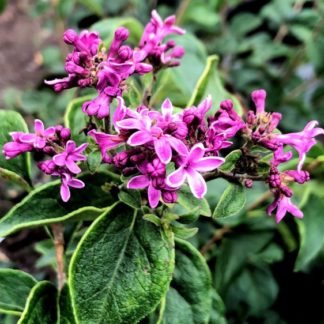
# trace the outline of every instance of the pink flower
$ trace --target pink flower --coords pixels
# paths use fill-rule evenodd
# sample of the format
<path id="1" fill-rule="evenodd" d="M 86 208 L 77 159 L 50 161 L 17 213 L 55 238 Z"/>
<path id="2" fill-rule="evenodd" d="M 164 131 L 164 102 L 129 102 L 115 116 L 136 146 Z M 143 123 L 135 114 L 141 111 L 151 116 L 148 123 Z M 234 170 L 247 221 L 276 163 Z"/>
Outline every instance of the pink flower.
<path id="1" fill-rule="evenodd" d="M 11 159 L 23 153 L 34 150 L 33 149 L 33 145 L 31 144 L 26 143 L 22 143 L 19 139 L 20 136 L 25 133 L 19 132 L 11 132 L 10 134 L 13 140 L 12 142 L 7 142 L 9 143 L 4 144 L 3 149 L 2 151 L 5 156 L 6 159 Z"/>
<path id="2" fill-rule="evenodd" d="M 253 101 L 256 107 L 256 113 L 259 114 L 264 112 L 265 110 L 265 106 L 266 92 L 264 89 L 260 89 L 258 90 L 254 90 L 251 95 Z"/>
<path id="3" fill-rule="evenodd" d="M 107 163 L 110 163 L 111 159 L 108 154 L 107 152 L 112 149 L 116 148 L 122 144 L 125 143 L 125 139 L 119 135 L 113 135 L 100 132 L 95 131 L 97 130 L 93 130 L 88 133 L 89 137 L 90 135 L 95 141 L 100 149 L 103 161 Z"/>
<path id="4" fill-rule="evenodd" d="M 224 164 L 224 159 L 219 157 L 204 157 L 205 149 L 201 143 L 198 143 L 191 148 L 190 152 L 187 151 L 186 155 L 183 159 L 180 167 L 169 175 L 166 180 L 167 185 L 174 188 L 179 187 L 187 180 L 190 188 L 194 196 L 199 199 L 203 198 L 207 191 L 206 183 L 200 172 L 204 172 L 211 171 L 219 167 L 223 162 Z"/>
<path id="5" fill-rule="evenodd" d="M 320 128 L 314 128 L 318 125 L 318 121 L 310 121 L 305 127 L 303 131 L 297 133 L 281 134 L 275 136 L 276 141 L 277 141 L 281 144 L 285 144 L 290 146 L 294 148 L 298 152 L 299 156 L 299 162 L 297 168 L 298 171 L 300 171 L 302 167 L 306 157 L 307 152 L 316 144 L 316 140 L 313 138 L 321 134 L 324 134 L 324 129 Z"/>
<path id="6" fill-rule="evenodd" d="M 42 121 L 38 119 L 37 118 L 34 122 L 34 129 L 35 133 L 31 133 L 29 134 L 25 133 L 21 133 L 19 137 L 19 141 L 23 143 L 30 144 L 32 144 L 34 148 L 39 149 L 41 149 L 45 147 L 47 139 L 52 139 L 55 134 L 55 127 L 50 127 L 46 129 L 45 130 L 44 125 Z"/>
<path id="7" fill-rule="evenodd" d="M 267 211 L 268 215 L 271 215 L 274 210 L 276 209 L 276 222 L 278 223 L 283 219 L 287 212 L 291 213 L 294 216 L 298 218 L 303 218 L 303 214 L 301 210 L 291 202 L 291 199 L 283 194 L 277 193 L 274 202 L 270 205 L 268 206 Z"/>
<path id="8" fill-rule="evenodd" d="M 136 118 L 128 118 L 116 123 L 120 129 L 125 129 L 129 130 L 136 129 L 138 130 L 130 136 L 127 142 L 130 146 L 138 146 L 146 144 L 152 142 L 156 153 L 160 160 L 165 164 L 170 163 L 172 156 L 172 148 L 180 154 L 186 154 L 186 147 L 182 141 L 168 134 L 164 134 L 163 130 L 159 127 L 155 126 L 152 126 L 152 121 L 148 113 L 148 109 L 144 109 L 139 113 L 137 113 Z"/>
<path id="9" fill-rule="evenodd" d="M 66 145 L 65 149 L 62 153 L 58 154 L 56 154 L 53 158 L 53 160 L 56 165 L 61 167 L 66 166 L 69 171 L 75 174 L 77 174 L 81 172 L 81 170 L 76 163 L 76 161 L 82 161 L 86 160 L 86 156 L 82 155 L 81 153 L 87 148 L 88 144 L 83 144 L 78 147 L 76 147 L 75 141 L 69 140 Z"/>
<path id="10" fill-rule="evenodd" d="M 63 173 L 61 177 L 61 181 L 60 194 L 63 201 L 66 202 L 70 199 L 71 194 L 70 193 L 70 187 L 79 189 L 84 188 L 85 185 L 84 182 L 78 179 L 73 178 L 70 174 L 66 173 Z"/>

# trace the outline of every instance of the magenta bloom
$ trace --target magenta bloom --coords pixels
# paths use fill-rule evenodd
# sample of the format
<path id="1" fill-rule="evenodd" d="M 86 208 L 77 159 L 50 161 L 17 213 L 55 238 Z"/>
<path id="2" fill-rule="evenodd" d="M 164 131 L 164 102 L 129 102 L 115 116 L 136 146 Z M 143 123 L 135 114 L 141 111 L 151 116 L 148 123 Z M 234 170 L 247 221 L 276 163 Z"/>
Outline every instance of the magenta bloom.
<path id="1" fill-rule="evenodd" d="M 253 101 L 256 107 L 256 113 L 259 114 L 264 112 L 265 110 L 265 106 L 266 92 L 264 89 L 260 89 L 258 90 L 254 90 L 251 95 Z"/>
<path id="2" fill-rule="evenodd" d="M 97 130 L 92 130 L 87 134 L 93 138 L 99 147 L 101 152 L 102 158 L 104 162 L 109 163 L 111 162 L 111 159 L 107 152 L 112 149 L 116 148 L 121 145 L 125 143 L 125 139 L 119 135 L 113 135 L 100 132 L 95 131 Z"/>
<path id="3" fill-rule="evenodd" d="M 73 178 L 70 174 L 66 173 L 63 173 L 61 177 L 61 181 L 60 194 L 63 201 L 66 202 L 70 199 L 71 194 L 70 193 L 70 187 L 79 189 L 84 188 L 85 185 L 84 182 L 78 179 Z"/>
<path id="4" fill-rule="evenodd" d="M 272 204 L 268 206 L 267 211 L 268 215 L 271 215 L 274 210 L 276 209 L 276 222 L 278 223 L 283 219 L 287 212 L 291 213 L 294 216 L 298 218 L 303 218 L 303 214 L 301 210 L 299 210 L 297 206 L 294 205 L 291 201 L 290 197 L 288 197 L 283 194 L 278 193 L 280 194 L 276 194 L 275 200 Z"/>
<path id="5" fill-rule="evenodd" d="M 103 92 L 101 92 L 97 97 L 92 100 L 85 102 L 82 106 L 82 111 L 88 115 L 89 116 L 95 116 L 99 119 L 102 119 L 108 116 L 109 116 L 109 107 L 112 99 Z"/>
<path id="6" fill-rule="evenodd" d="M 167 185 L 174 188 L 179 187 L 187 180 L 190 188 L 194 196 L 199 199 L 203 198 L 207 191 L 206 183 L 200 172 L 204 172 L 211 171 L 217 168 L 224 163 L 224 159 L 219 157 L 204 157 L 205 149 L 201 143 L 198 143 L 191 148 L 190 152 L 187 151 L 187 155 L 183 159 L 180 167 L 169 175 L 166 180 Z"/>
<path id="7" fill-rule="evenodd" d="M 142 37 L 140 42 L 139 47 L 144 57 L 151 57 L 155 60 L 159 60 L 163 64 L 170 66 L 174 66 L 179 65 L 179 61 L 176 60 L 180 58 L 185 54 L 184 49 L 180 46 L 176 46 L 174 41 L 170 40 L 163 44 L 163 42 L 166 36 L 173 34 L 183 35 L 185 31 L 179 27 L 175 26 L 176 19 L 175 16 L 169 16 L 163 21 L 159 15 L 156 10 L 152 10 L 151 20 L 146 26 Z"/>
<path id="8" fill-rule="evenodd" d="M 156 126 L 152 126 L 153 123 L 151 119 L 148 114 L 148 109 L 144 109 L 139 113 L 137 113 L 136 118 L 128 118 L 121 121 L 117 122 L 118 127 L 122 129 L 130 130 L 137 129 L 137 131 L 130 136 L 127 142 L 130 146 L 138 146 L 150 143 L 153 143 L 154 148 L 157 155 L 161 161 L 165 164 L 170 163 L 172 156 L 172 148 L 181 155 L 186 154 L 186 147 L 182 141 L 168 134 L 165 134 L 161 128 Z"/>
<path id="9" fill-rule="evenodd" d="M 313 138 L 321 134 L 324 134 L 324 129 L 320 128 L 314 128 L 318 125 L 318 121 L 310 121 L 305 127 L 303 131 L 297 133 L 293 133 L 276 135 L 275 138 L 280 144 L 285 144 L 290 146 L 294 148 L 298 152 L 299 156 L 299 162 L 297 168 L 298 171 L 300 171 L 302 167 L 306 157 L 307 152 L 316 144 L 316 140 Z"/>
<path id="10" fill-rule="evenodd" d="M 62 153 L 58 154 L 56 154 L 53 158 L 53 160 L 56 165 L 61 167 L 66 166 L 69 171 L 75 174 L 77 174 L 81 172 L 81 170 L 76 163 L 76 161 L 82 161 L 86 160 L 86 156 L 82 155 L 81 153 L 87 148 L 88 144 L 83 144 L 78 147 L 76 147 L 75 141 L 69 140 L 66 145 L 65 149 Z"/>
<path id="11" fill-rule="evenodd" d="M 22 143 L 19 138 L 21 138 L 19 137 L 25 133 L 19 132 L 11 132 L 10 134 L 13 140 L 12 142 L 7 142 L 9 143 L 4 144 L 2 152 L 5 156 L 6 159 L 11 159 L 23 153 L 34 150 L 33 149 L 33 145 L 31 144 L 26 143 Z"/>

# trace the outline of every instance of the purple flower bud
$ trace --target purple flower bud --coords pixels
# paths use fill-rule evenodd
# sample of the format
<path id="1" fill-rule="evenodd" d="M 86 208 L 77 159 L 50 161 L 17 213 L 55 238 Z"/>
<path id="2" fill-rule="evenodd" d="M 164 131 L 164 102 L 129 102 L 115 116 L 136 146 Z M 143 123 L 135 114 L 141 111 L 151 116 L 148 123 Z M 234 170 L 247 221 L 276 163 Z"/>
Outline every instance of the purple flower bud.
<path id="1" fill-rule="evenodd" d="M 46 146 L 43 148 L 43 152 L 49 155 L 52 155 L 56 153 L 53 147 L 51 146 Z"/>
<path id="2" fill-rule="evenodd" d="M 256 90 L 252 92 L 251 96 L 254 103 L 256 107 L 256 110 L 257 114 L 264 112 L 265 108 L 266 91 L 263 89 L 259 89 L 261 90 Z"/>
<path id="3" fill-rule="evenodd" d="M 78 35 L 73 29 L 69 29 L 65 31 L 63 37 L 65 43 L 71 45 L 75 44 L 73 43 L 78 39 Z"/>
<path id="4" fill-rule="evenodd" d="M 123 41 L 127 40 L 129 36 L 129 32 L 127 28 L 123 27 L 119 27 L 115 32 L 115 39 L 119 41 Z"/>
<path id="5" fill-rule="evenodd" d="M 253 187 L 253 180 L 249 179 L 247 179 L 244 181 L 244 185 L 247 189 L 248 187 L 249 189 Z"/>
<path id="6" fill-rule="evenodd" d="M 129 158 L 129 154 L 125 151 L 118 153 L 113 157 L 113 161 L 116 167 L 121 168 L 127 164 Z"/>
<path id="7" fill-rule="evenodd" d="M 162 176 L 165 174 L 165 165 L 157 158 L 153 160 L 152 163 L 148 163 L 146 166 L 146 170 L 148 174 L 149 174 L 153 177 L 157 177 Z"/>
<path id="8" fill-rule="evenodd" d="M 165 184 L 165 178 L 163 177 L 155 177 L 157 178 L 152 178 L 152 181 L 151 179 L 153 187 L 157 189 L 159 188 L 163 188 Z"/>
<path id="9" fill-rule="evenodd" d="M 62 125 L 58 125 L 54 127 L 56 128 L 55 129 L 56 133 L 58 133 L 59 134 L 63 128 L 63 126 Z"/>
<path id="10" fill-rule="evenodd" d="M 146 156 L 144 153 L 140 153 L 136 154 L 133 154 L 130 158 L 131 162 L 135 163 L 136 164 L 143 162 L 145 160 Z"/>
<path id="11" fill-rule="evenodd" d="M 125 45 L 123 46 L 121 46 L 118 51 L 118 56 L 119 56 L 121 60 L 125 61 L 131 58 L 133 53 L 133 51 L 129 46 Z"/>
<path id="12" fill-rule="evenodd" d="M 40 170 L 46 174 L 50 175 L 54 172 L 57 167 L 53 161 L 54 160 L 46 160 L 48 161 L 39 162 L 37 165 Z"/>
<path id="13" fill-rule="evenodd" d="M 195 112 L 194 108 L 188 108 L 184 110 L 183 117 L 183 121 L 188 125 L 192 124 L 196 116 L 195 117 Z"/>
<path id="14" fill-rule="evenodd" d="M 220 108 L 227 111 L 231 111 L 233 108 L 233 102 L 229 99 L 225 100 L 223 100 L 220 104 Z"/>
<path id="15" fill-rule="evenodd" d="M 69 140 L 71 137 L 71 130 L 68 128 L 62 128 L 61 132 L 60 133 L 60 137 L 65 141 Z"/>
<path id="16" fill-rule="evenodd" d="M 162 194 L 162 198 L 165 203 L 167 203 L 171 204 L 176 202 L 178 197 L 177 196 L 177 192 L 175 191 L 164 191 L 163 189 Z"/>
<path id="17" fill-rule="evenodd" d="M 185 139 L 188 133 L 188 129 L 185 123 L 181 122 L 171 122 L 170 124 L 169 122 L 166 132 L 175 137 L 181 139 Z"/>

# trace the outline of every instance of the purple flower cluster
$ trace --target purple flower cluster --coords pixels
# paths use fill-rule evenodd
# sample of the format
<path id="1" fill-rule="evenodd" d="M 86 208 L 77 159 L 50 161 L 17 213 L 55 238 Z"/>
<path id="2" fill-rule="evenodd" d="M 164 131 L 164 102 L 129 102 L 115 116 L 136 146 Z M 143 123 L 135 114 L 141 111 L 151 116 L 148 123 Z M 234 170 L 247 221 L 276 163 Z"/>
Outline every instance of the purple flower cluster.
<path id="1" fill-rule="evenodd" d="M 298 133 L 279 134 L 275 131 L 282 116 L 279 112 L 267 113 L 265 110 L 266 91 L 262 89 L 252 92 L 252 98 L 256 107 L 256 113 L 249 111 L 248 113 L 246 127 L 244 131 L 250 138 L 253 143 L 267 148 L 273 152 L 273 158 L 271 162 L 271 167 L 268 180 L 269 185 L 275 197 L 274 201 L 267 209 L 269 216 L 276 209 L 276 221 L 280 222 L 287 212 L 299 218 L 303 218 L 303 213 L 291 201 L 293 192 L 287 185 L 292 182 L 302 184 L 310 180 L 310 176 L 308 172 L 302 170 L 306 155 L 309 151 L 316 143 L 315 137 L 324 133 L 324 129 L 316 127 L 319 123 L 316 121 L 311 121 L 305 126 L 304 130 Z M 292 151 L 283 150 L 285 147 L 296 150 L 299 157 L 299 161 L 297 166 L 297 170 L 292 170 L 280 172 L 277 166 L 292 159 L 293 155 Z"/>
<path id="2" fill-rule="evenodd" d="M 171 203 L 177 201 L 177 192 L 186 181 L 195 197 L 202 199 L 207 191 L 206 183 L 203 177 L 202 173 L 217 169 L 225 160 L 219 156 L 219 150 L 232 144 L 227 140 L 234 136 L 244 125 L 239 117 L 233 109 L 233 104 L 229 101 L 221 103 L 220 112 L 207 120 L 206 115 L 212 106 L 211 98 L 207 97 L 200 105 L 187 108 L 178 113 L 174 113 L 171 101 L 166 98 L 161 107 L 161 111 L 151 110 L 141 104 L 135 111 L 125 106 L 123 99 L 118 96 L 118 105 L 114 116 L 113 123 L 115 134 L 108 134 L 92 130 L 89 134 L 96 142 L 100 148 L 104 162 L 115 165 L 126 176 L 133 176 L 128 182 L 127 187 L 133 189 L 140 189 L 147 188 L 149 205 L 153 208 L 157 206 L 161 198 L 166 203 Z M 175 170 L 168 174 L 166 168 L 171 161 L 174 165 Z M 230 132 L 226 127 L 229 123 L 233 126 Z M 222 118 L 217 118 L 221 114 Z"/>
<path id="3" fill-rule="evenodd" d="M 65 202 L 70 199 L 70 191 L 69 187 L 78 188 L 84 188 L 84 183 L 80 180 L 74 177 L 81 172 L 81 170 L 76 162 L 86 160 L 86 157 L 82 154 L 89 144 L 83 144 L 77 147 L 74 141 L 70 139 L 71 135 L 70 129 L 64 127 L 59 125 L 45 129 L 42 121 L 37 119 L 34 121 L 34 133 L 14 132 L 10 133 L 13 141 L 6 143 L 3 147 L 3 153 L 7 159 L 13 158 L 23 153 L 32 151 L 41 152 L 46 156 L 51 157 L 44 161 L 37 163 L 40 170 L 49 175 L 59 177 L 61 178 L 61 191 L 60 189 L 62 200 Z"/>
<path id="4" fill-rule="evenodd" d="M 129 31 L 123 27 L 119 27 L 116 31 L 108 52 L 101 44 L 102 42 L 97 32 L 82 31 L 79 36 L 75 31 L 69 29 L 64 34 L 64 42 L 69 45 L 73 45 L 73 50 L 66 58 L 65 69 L 69 76 L 65 78 L 45 82 L 53 87 L 56 92 L 73 87 L 95 87 L 98 92 L 97 97 L 84 103 L 82 109 L 88 116 L 96 116 L 99 120 L 109 116 L 110 112 L 110 105 L 113 99 L 122 95 L 126 87 L 125 81 L 132 75 L 136 73 L 141 75 L 152 71 L 153 68 L 152 63 L 156 69 L 157 61 L 159 68 L 179 65 L 179 61 L 175 60 L 184 56 L 184 49 L 171 40 L 164 44 L 163 43 L 164 38 L 173 33 L 180 34 L 184 34 L 184 30 L 174 25 L 175 21 L 175 16 L 170 16 L 163 21 L 156 11 L 153 11 L 151 22 L 146 26 L 138 48 L 134 49 L 124 43 L 129 38 Z"/>

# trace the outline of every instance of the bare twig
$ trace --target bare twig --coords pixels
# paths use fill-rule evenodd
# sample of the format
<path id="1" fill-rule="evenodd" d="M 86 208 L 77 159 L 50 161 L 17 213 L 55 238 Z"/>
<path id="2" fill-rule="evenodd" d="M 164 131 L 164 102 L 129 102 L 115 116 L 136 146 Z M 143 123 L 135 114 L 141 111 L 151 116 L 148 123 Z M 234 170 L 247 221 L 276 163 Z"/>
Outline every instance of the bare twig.
<path id="1" fill-rule="evenodd" d="M 230 232 L 231 231 L 230 227 L 226 226 L 223 227 L 223 228 L 216 230 L 212 238 L 208 241 L 205 244 L 200 250 L 200 251 L 202 255 L 206 255 L 209 250 L 214 246 L 216 242 L 220 241 L 224 236 L 226 234 Z"/>
<path id="2" fill-rule="evenodd" d="M 58 289 L 60 290 L 64 287 L 66 277 L 65 273 L 64 264 L 64 228 L 63 224 L 56 223 L 58 224 L 52 224 L 51 226 L 54 238 L 54 243 L 56 255 L 57 267 L 57 273 Z"/>
<path id="3" fill-rule="evenodd" d="M 181 23 L 184 15 L 187 9 L 190 4 L 191 0 L 182 0 L 182 1 L 176 13 L 176 23 L 179 24 Z"/>

